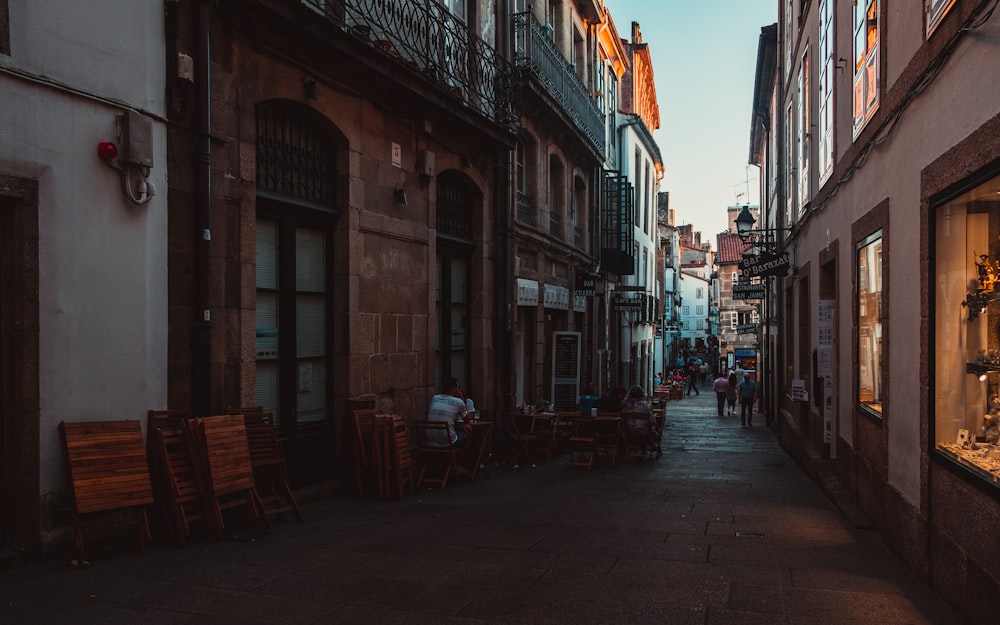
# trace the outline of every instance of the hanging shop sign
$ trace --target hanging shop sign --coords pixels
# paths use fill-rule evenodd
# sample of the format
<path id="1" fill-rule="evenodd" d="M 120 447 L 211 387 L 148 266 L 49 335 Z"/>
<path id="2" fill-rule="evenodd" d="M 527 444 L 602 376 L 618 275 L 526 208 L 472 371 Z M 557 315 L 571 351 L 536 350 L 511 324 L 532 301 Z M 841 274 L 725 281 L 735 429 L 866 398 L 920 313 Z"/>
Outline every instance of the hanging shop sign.
<path id="1" fill-rule="evenodd" d="M 574 292 L 576 296 L 592 297 L 596 295 L 596 291 L 597 277 L 595 276 L 584 274 L 576 274 L 576 283 Z"/>
<path id="2" fill-rule="evenodd" d="M 766 295 L 766 285 L 762 283 L 756 283 L 754 284 L 744 284 L 734 285 L 732 289 L 732 295 L 734 299 L 740 299 L 744 300 L 753 299 L 765 299 Z"/>
<path id="3" fill-rule="evenodd" d="M 521 278 L 516 278 L 517 296 L 517 302 L 518 306 L 537 306 L 538 302 L 538 282 L 534 280 L 530 280 Z"/>
<path id="4" fill-rule="evenodd" d="M 570 309 L 570 292 L 568 288 L 546 284 L 543 284 L 543 304 L 545 308 L 550 308 L 564 310 Z"/>
<path id="5" fill-rule="evenodd" d="M 781 254 L 765 253 L 755 256 L 749 256 L 745 255 L 739 266 L 745 276 L 751 277 L 766 276 L 786 276 L 791 265 L 788 253 L 785 252 Z"/>
<path id="6" fill-rule="evenodd" d="M 645 302 L 644 298 L 632 298 L 617 296 L 612 303 L 612 308 L 614 312 L 621 313 L 638 313 L 642 311 L 645 305 Z"/>
<path id="7" fill-rule="evenodd" d="M 756 324 L 741 324 L 737 326 L 736 331 L 737 334 L 755 334 L 758 328 Z"/>

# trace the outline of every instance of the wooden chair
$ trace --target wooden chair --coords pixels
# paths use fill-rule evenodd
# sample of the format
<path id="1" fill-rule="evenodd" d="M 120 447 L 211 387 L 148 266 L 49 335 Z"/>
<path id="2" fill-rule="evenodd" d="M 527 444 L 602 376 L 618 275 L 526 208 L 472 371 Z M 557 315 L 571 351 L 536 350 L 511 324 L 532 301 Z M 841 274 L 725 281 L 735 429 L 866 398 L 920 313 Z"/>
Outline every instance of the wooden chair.
<path id="1" fill-rule="evenodd" d="M 623 425 L 624 458 L 633 458 L 645 460 L 650 458 L 650 447 L 652 436 L 649 426 L 649 416 L 645 413 L 622 413 Z"/>
<path id="2" fill-rule="evenodd" d="M 91 529 L 136 525 L 139 548 L 144 553 L 145 543 L 149 538 L 149 525 L 145 507 L 154 501 L 146 451 L 143 440 L 141 423 L 137 419 L 124 421 L 60 422 L 59 431 L 66 460 L 73 503 L 72 510 L 77 560 L 83 563 L 85 554 L 84 532 Z M 114 512 L 131 513 L 131 516 L 112 518 Z"/>
<path id="3" fill-rule="evenodd" d="M 374 409 L 353 410 L 354 432 L 355 486 L 358 496 L 364 497 L 368 493 L 379 498 L 384 497 L 384 480 L 377 469 L 383 466 L 383 458 L 386 452 L 384 448 L 384 437 L 376 433 L 376 416 L 381 413 Z"/>
<path id="4" fill-rule="evenodd" d="M 191 525 L 195 522 L 207 522 L 207 513 L 204 491 L 186 426 L 188 411 L 172 410 L 149 410 L 147 414 L 147 439 L 149 443 L 150 463 L 158 495 L 157 500 L 160 504 L 168 524 L 172 541 L 180 545 L 185 544 L 191 535 Z"/>
<path id="5" fill-rule="evenodd" d="M 575 429 L 568 439 L 569 466 L 578 466 L 591 470 L 597 453 L 597 436 L 594 417 L 578 415 L 574 420 Z"/>
<path id="6" fill-rule="evenodd" d="M 293 512 L 299 522 L 305 521 L 290 486 L 286 462 L 278 432 L 270 413 L 260 412 L 245 416 L 245 426 L 254 480 L 263 505 L 265 514 L 279 514 L 285 512 Z"/>
<path id="7" fill-rule="evenodd" d="M 684 395 L 684 386 L 683 382 L 676 382 L 676 381 L 671 384 L 670 391 L 669 400 L 681 400 Z"/>
<path id="8" fill-rule="evenodd" d="M 527 465 L 531 465 L 531 459 L 529 448 L 537 436 L 523 429 L 519 421 L 523 420 L 525 425 L 530 428 L 530 424 L 527 420 L 529 416 L 516 413 L 508 413 L 505 417 L 505 424 L 507 432 L 507 439 L 511 446 L 510 452 L 505 456 L 504 465 L 513 466 L 517 464 L 519 460 Z"/>
<path id="9" fill-rule="evenodd" d="M 597 439 L 596 448 L 598 459 L 602 454 L 610 458 L 612 465 L 616 465 L 618 461 L 618 453 L 622 444 L 621 431 L 622 418 L 618 412 L 599 412 L 595 420 L 595 427 Z"/>
<path id="10" fill-rule="evenodd" d="M 228 407 L 224 414 L 240 415 L 244 416 L 244 421 L 246 425 L 261 423 L 277 426 L 272 412 L 268 411 L 262 406 L 251 406 L 247 407 Z"/>
<path id="11" fill-rule="evenodd" d="M 413 423 L 417 440 L 421 442 L 419 449 L 419 456 L 421 460 L 421 467 L 417 481 L 417 488 L 426 483 L 440 485 L 441 490 L 445 488 L 453 472 L 458 475 L 460 471 L 459 456 L 459 451 L 452 443 L 447 423 L 435 421 L 418 420 Z M 434 470 L 434 474 L 428 474 L 429 470 Z"/>
<path id="12" fill-rule="evenodd" d="M 412 460 L 410 453 L 410 434 L 403 417 L 395 414 L 390 414 L 376 417 L 382 423 L 381 427 L 388 438 L 386 449 L 387 453 L 385 458 L 387 479 L 384 491 L 387 495 L 392 491 L 396 498 L 402 498 L 407 488 L 412 495 L 415 488 L 413 473 Z"/>
<path id="13" fill-rule="evenodd" d="M 222 511 L 236 507 L 245 507 L 249 519 L 263 518 L 267 528 L 271 528 L 271 522 L 263 510 L 263 505 L 255 485 L 245 424 L 243 415 L 220 415 L 188 420 L 188 427 L 195 445 L 199 467 L 205 477 L 208 508 L 214 537 L 220 539 L 225 526 Z"/>
<path id="14" fill-rule="evenodd" d="M 663 452 L 662 447 L 662 440 L 665 428 L 665 416 L 666 408 L 654 409 L 654 417 L 656 424 L 655 440 L 656 446 L 656 456 L 661 457 Z"/>
<path id="15" fill-rule="evenodd" d="M 557 439 L 557 427 L 558 421 L 554 414 L 550 413 L 536 413 L 531 416 L 531 420 L 529 432 L 534 436 L 534 440 L 529 443 L 528 448 L 529 453 L 536 456 L 543 457 L 546 463 L 550 460 L 554 451 Z"/>

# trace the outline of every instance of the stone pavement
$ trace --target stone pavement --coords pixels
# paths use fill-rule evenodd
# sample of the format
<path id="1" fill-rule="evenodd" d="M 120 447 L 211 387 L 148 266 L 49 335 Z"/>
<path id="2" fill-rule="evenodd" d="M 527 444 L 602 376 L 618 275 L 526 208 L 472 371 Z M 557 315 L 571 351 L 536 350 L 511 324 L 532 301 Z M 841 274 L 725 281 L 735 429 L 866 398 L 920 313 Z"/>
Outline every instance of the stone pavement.
<path id="1" fill-rule="evenodd" d="M 493 467 L 489 478 L 386 502 L 329 497 L 304 504 L 305 523 L 278 521 L 270 532 L 255 527 L 214 543 L 203 539 L 181 548 L 152 545 L 144 556 L 129 550 L 92 554 L 90 565 L 74 569 L 62 561 L 0 573 L 0 624 L 307 625 L 345 624 L 414 625 L 615 625 L 670 624 L 727 625 L 959 625 L 963 620 L 891 555 L 873 531 L 855 527 L 783 452 L 759 416 L 753 428 L 740 428 L 738 417 L 716 417 L 714 392 L 668 403 L 664 455 L 659 460 L 598 466 L 589 472 L 565 466 L 565 457 L 517 470 Z"/>

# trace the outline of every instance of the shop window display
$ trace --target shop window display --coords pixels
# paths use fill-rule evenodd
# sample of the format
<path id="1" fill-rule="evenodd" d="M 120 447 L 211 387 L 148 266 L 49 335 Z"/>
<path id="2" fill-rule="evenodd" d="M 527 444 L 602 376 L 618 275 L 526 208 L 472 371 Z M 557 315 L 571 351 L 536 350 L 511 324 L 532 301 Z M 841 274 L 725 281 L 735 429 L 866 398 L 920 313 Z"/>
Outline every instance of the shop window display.
<path id="1" fill-rule="evenodd" d="M 934 264 L 932 272 L 935 282 L 934 320 L 935 344 L 933 443 L 939 454 L 1000 489 L 1000 175 L 936 206 L 934 210 L 935 227 Z"/>
<path id="2" fill-rule="evenodd" d="M 858 245 L 857 254 L 857 338 L 858 359 L 857 398 L 858 405 L 864 409 L 866 414 L 876 420 L 881 419 L 882 411 L 882 361 L 883 357 L 882 342 L 883 337 L 882 290 L 882 231 L 877 231 Z"/>

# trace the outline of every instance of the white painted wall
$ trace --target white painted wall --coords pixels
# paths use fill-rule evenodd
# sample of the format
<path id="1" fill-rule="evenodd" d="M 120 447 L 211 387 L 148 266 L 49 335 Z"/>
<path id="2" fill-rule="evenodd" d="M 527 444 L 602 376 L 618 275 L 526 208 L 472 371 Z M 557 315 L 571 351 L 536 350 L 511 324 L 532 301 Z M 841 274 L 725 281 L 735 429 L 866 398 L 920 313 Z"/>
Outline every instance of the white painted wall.
<path id="1" fill-rule="evenodd" d="M 10 6 L 11 56 L 0 56 L 0 174 L 37 179 L 39 190 L 40 429 L 41 499 L 64 485 L 64 463 L 58 435 L 59 421 L 143 419 L 148 408 L 166 408 L 167 291 L 166 138 L 163 120 L 164 65 L 163 2 L 152 0 L 102 0 L 80 3 L 51 0 L 11 1 Z M 129 107 L 153 117 L 154 163 L 150 177 L 158 193 L 147 205 L 135 207 L 124 199 L 119 173 L 97 158 L 97 144 L 104 140 L 116 140 L 115 118 Z"/>

